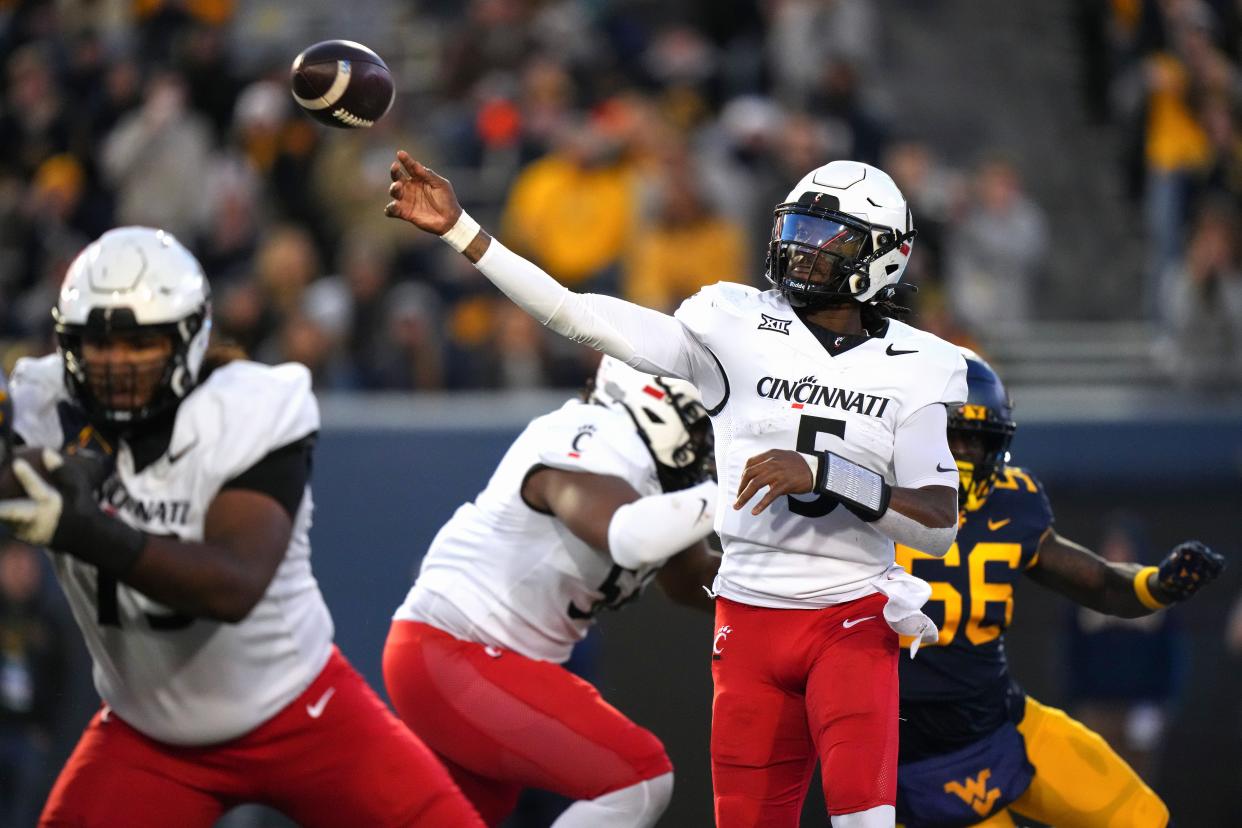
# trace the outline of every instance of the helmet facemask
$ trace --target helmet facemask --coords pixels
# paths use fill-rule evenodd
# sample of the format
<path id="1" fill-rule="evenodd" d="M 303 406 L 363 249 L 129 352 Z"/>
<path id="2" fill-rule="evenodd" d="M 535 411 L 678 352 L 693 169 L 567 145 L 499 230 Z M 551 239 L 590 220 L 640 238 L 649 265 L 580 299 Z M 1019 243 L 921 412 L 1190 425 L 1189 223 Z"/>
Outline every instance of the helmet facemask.
<path id="1" fill-rule="evenodd" d="M 642 373 L 611 357 L 604 356 L 591 386 L 588 399 L 592 402 L 624 411 L 630 418 L 652 457 L 662 489 L 667 492 L 679 490 L 695 485 L 714 473 L 714 435 L 707 412 L 696 390 L 686 381 Z"/>
<path id="2" fill-rule="evenodd" d="M 985 406 L 969 403 L 950 413 L 948 427 L 949 439 L 959 473 L 959 510 L 963 513 L 980 509 L 995 487 L 1001 470 L 1009 458 L 1009 448 L 1015 429 L 1013 422 L 1003 420 Z"/>
<path id="3" fill-rule="evenodd" d="M 682 425 L 685 439 L 671 448 L 654 445 L 647 431 L 640 426 L 639 430 L 656 460 L 657 474 L 663 490 L 669 492 L 688 488 L 701 482 L 714 472 L 714 434 L 705 408 L 698 399 L 683 399 L 665 378 L 654 377 L 654 385 L 668 395 L 672 405 Z M 647 409 L 642 416 L 647 419 L 658 415 Z"/>
<path id="4" fill-rule="evenodd" d="M 77 401 L 92 420 L 102 425 L 126 427 L 149 421 L 175 408 L 195 385 L 210 326 L 210 311 L 205 307 L 175 323 L 139 325 L 127 308 L 93 308 L 85 325 L 68 324 L 56 312 L 56 332 L 65 370 L 66 384 Z M 89 352 L 117 346 L 117 340 L 130 340 L 134 351 L 151 352 L 146 358 L 91 360 Z M 158 348 L 161 341 L 168 343 L 165 349 Z"/>
<path id="5" fill-rule="evenodd" d="M 837 200 L 824 194 L 808 193 L 798 202 L 781 204 L 776 209 L 767 260 L 767 277 L 795 307 L 822 306 L 856 301 L 871 288 L 871 265 L 896 250 L 908 253 L 910 242 L 917 233 L 912 229 L 904 233 L 870 224 L 856 217 L 822 205 L 830 205 Z M 888 286 L 870 298 L 874 301 L 890 298 L 895 287 Z"/>

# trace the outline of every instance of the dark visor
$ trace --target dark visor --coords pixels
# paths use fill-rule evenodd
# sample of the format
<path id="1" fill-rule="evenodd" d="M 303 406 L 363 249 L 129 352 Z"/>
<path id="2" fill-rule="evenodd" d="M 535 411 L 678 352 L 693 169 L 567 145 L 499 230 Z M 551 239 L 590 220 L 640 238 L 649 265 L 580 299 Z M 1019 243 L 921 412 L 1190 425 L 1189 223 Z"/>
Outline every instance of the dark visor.
<path id="1" fill-rule="evenodd" d="M 780 242 L 791 242 L 835 255 L 847 259 L 857 258 L 863 250 L 868 237 L 866 231 L 830 219 L 793 213 L 787 213 L 779 217 L 777 231 Z"/>

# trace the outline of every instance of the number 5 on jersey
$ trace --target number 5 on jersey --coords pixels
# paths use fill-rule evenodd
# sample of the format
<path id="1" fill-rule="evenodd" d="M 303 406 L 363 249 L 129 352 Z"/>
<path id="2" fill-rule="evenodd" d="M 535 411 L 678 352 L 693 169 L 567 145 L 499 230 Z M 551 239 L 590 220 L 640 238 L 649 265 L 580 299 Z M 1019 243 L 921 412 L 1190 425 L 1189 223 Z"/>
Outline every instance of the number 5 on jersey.
<path id="1" fill-rule="evenodd" d="M 827 433 L 844 441 L 846 422 L 839 419 L 821 417 L 810 415 L 801 415 L 796 443 L 796 452 L 811 454 L 819 450 L 817 443 L 819 435 Z M 839 504 L 835 497 L 821 493 L 810 500 L 800 500 L 791 495 L 786 496 L 789 510 L 797 515 L 814 518 L 822 517 L 833 511 Z"/>

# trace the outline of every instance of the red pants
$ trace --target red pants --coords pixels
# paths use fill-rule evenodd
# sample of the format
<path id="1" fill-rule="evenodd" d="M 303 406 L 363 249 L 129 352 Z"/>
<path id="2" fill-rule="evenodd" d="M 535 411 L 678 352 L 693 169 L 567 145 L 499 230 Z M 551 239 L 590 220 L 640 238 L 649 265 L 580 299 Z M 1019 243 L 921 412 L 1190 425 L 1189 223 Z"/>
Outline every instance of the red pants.
<path id="1" fill-rule="evenodd" d="M 672 771 L 672 767 L 660 741 L 603 700 L 596 688 L 558 665 L 530 659 L 513 652 L 463 641 L 427 624 L 398 620 L 392 625 L 384 653 L 384 679 L 394 706 L 407 725 L 434 750 L 489 825 L 498 825 L 513 809 L 521 789 L 531 787 L 550 791 L 575 799 L 592 799 Z"/>
<path id="2" fill-rule="evenodd" d="M 108 828 L 123 825 L 127 828 L 210 828 L 223 812 L 241 802 L 259 802 L 278 809 L 303 826 L 426 826 L 482 826 L 481 821 L 433 755 L 397 721 L 356 671 L 335 649 L 322 672 L 296 701 L 250 733 L 231 741 L 206 747 L 175 747 L 152 741 L 105 709 L 92 720 L 59 777 L 39 822 L 45 828 Z"/>
<path id="3" fill-rule="evenodd" d="M 878 594 L 844 604 L 816 610 L 768 609 L 717 598 L 713 663 L 714 696 L 711 748 L 717 828 L 780 828 L 797 825 L 817 757 L 821 763 L 822 781 L 829 814 L 846 814 L 895 803 L 898 736 L 898 640 L 881 615 L 886 599 Z"/>

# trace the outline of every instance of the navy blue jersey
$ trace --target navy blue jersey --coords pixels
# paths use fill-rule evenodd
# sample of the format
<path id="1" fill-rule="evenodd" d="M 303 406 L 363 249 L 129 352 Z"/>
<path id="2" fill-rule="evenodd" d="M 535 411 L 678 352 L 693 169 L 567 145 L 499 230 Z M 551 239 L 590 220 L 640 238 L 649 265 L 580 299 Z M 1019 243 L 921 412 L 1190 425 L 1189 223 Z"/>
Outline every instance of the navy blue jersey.
<path id="1" fill-rule="evenodd" d="M 898 545 L 895 560 L 911 573 L 931 583 L 932 595 L 924 611 L 939 625 L 939 641 L 920 649 L 916 658 L 900 660 L 900 687 L 903 727 L 901 736 L 902 760 L 952 750 L 990 732 L 1021 709 L 1021 691 L 1010 681 L 1004 646 L 1004 631 L 1012 620 L 1014 584 L 1036 560 L 1039 543 L 1054 522 L 1051 508 L 1041 485 L 1031 474 L 1017 467 L 1005 467 L 994 490 L 980 509 L 967 513 L 953 546 L 941 559 Z"/>

